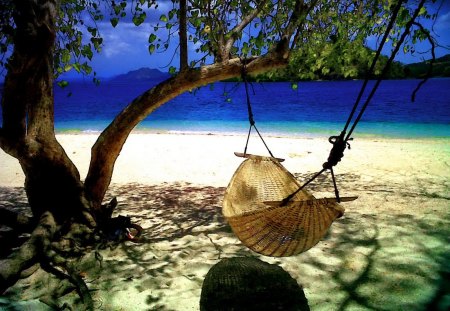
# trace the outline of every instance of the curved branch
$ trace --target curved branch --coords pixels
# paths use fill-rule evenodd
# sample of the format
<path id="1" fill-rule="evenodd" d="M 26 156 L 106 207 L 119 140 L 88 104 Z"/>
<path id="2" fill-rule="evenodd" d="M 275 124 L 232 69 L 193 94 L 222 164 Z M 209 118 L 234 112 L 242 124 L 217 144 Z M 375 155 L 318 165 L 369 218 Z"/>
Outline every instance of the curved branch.
<path id="1" fill-rule="evenodd" d="M 85 182 L 85 192 L 88 198 L 92 203 L 94 209 L 99 210 L 101 206 L 101 202 L 110 183 L 113 171 L 114 164 L 128 136 L 134 127 L 148 115 L 163 104 L 186 91 L 214 82 L 234 77 L 241 76 L 242 64 L 238 57 L 227 61 L 206 66 L 196 69 L 188 69 L 152 88 L 133 100 L 112 122 L 101 134 L 91 150 L 91 162 Z M 270 53 L 250 60 L 246 66 L 247 73 L 254 73 L 273 68 L 283 67 L 287 65 L 288 60 L 282 56 L 286 53 Z"/>

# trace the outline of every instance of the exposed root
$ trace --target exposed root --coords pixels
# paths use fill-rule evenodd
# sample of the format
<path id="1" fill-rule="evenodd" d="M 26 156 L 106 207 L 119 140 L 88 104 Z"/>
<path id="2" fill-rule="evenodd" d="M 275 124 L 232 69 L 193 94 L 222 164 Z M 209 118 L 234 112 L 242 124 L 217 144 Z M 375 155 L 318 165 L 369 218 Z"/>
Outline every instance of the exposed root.
<path id="1" fill-rule="evenodd" d="M 46 271 L 54 275 L 61 280 L 67 280 L 74 286 L 84 305 L 84 310 L 94 310 L 94 305 L 92 297 L 86 284 L 72 264 L 60 256 L 54 255 L 53 257 L 43 261 L 40 266 Z"/>
<path id="2" fill-rule="evenodd" d="M 53 215 L 49 212 L 44 212 L 40 218 L 39 223 L 32 233 L 30 238 L 20 248 L 20 249 L 9 258 L 0 261 L 0 293 L 3 293 L 7 288 L 15 283 L 20 277 L 22 271 L 28 268 L 37 262 L 37 258 L 48 248 L 57 228 Z"/>
<path id="3" fill-rule="evenodd" d="M 131 218 L 122 216 L 111 218 L 112 213 L 117 204 L 117 200 L 113 199 L 108 205 L 107 211 L 100 221 L 96 216 L 96 228 L 91 228 L 92 223 L 78 223 L 74 220 L 69 221 L 65 224 L 58 224 L 50 212 L 43 213 L 27 241 L 22 244 L 19 249 L 8 258 L 0 261 L 0 294 L 21 278 L 29 277 L 41 267 L 45 271 L 53 275 L 59 279 L 58 285 L 47 294 L 40 297 L 41 301 L 53 308 L 70 310 L 72 308 L 82 306 L 75 306 L 61 305 L 60 298 L 75 290 L 80 297 L 83 310 L 94 310 L 94 303 L 88 287 L 77 269 L 78 261 L 81 257 L 90 251 L 95 251 L 96 260 L 101 265 L 101 256 L 97 249 L 119 244 L 127 240 L 137 241 L 142 231 L 141 226 L 131 223 Z M 12 214 L 8 214 L 9 219 L 21 219 Z M 27 219 L 22 223 L 28 223 Z"/>
<path id="4" fill-rule="evenodd" d="M 23 279 L 28 277 L 35 273 L 40 267 L 41 266 L 37 263 L 22 271 L 20 275 L 20 279 Z"/>

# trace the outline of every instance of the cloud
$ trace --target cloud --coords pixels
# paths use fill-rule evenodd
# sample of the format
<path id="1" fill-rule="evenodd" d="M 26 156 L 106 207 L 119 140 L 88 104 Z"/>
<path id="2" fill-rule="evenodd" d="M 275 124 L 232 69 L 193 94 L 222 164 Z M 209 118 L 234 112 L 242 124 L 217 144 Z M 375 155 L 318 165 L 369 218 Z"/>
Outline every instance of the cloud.
<path id="1" fill-rule="evenodd" d="M 448 31 L 450 28 L 450 12 L 446 12 L 446 13 L 439 16 L 438 17 L 435 24 L 435 29 L 439 30 L 443 30 Z"/>
<path id="2" fill-rule="evenodd" d="M 144 51 L 148 53 L 148 37 L 153 29 L 153 26 L 149 24 L 143 24 L 137 27 L 132 23 L 119 23 L 114 29 L 109 23 L 102 23 L 100 26 L 100 33 L 104 40 L 103 43 L 102 53 L 108 58 L 115 57 L 119 55 L 124 55 L 135 54 L 139 51 Z"/>

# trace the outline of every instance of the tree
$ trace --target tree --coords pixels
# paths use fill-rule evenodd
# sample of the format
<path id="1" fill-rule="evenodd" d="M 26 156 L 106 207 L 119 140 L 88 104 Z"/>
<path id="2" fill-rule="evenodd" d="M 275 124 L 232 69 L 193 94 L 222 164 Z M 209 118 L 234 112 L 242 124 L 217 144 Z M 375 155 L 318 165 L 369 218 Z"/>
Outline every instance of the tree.
<path id="1" fill-rule="evenodd" d="M 7 69 L 2 100 L 3 125 L 0 129 L 0 146 L 5 152 L 18 159 L 26 177 L 25 190 L 34 217 L 24 222 L 34 228 L 30 239 L 12 256 L 0 261 L 0 292 L 18 280 L 20 272 L 37 261 L 62 266 L 70 276 L 70 268 L 66 263 L 68 259 L 54 254 L 54 248 L 65 248 L 64 237 L 76 230 L 83 233 L 84 244 L 95 243 L 93 238 L 109 221 L 116 202 L 102 203 L 110 183 L 115 162 L 129 134 L 138 123 L 157 108 L 183 92 L 220 80 L 241 76 L 243 65 L 247 73 L 252 74 L 286 66 L 292 51 L 298 49 L 306 50 L 318 41 L 352 41 L 385 32 L 394 4 L 389 1 L 320 1 L 316 0 L 250 1 L 172 0 L 173 9 L 160 16 L 161 25 L 156 26 L 149 36 L 149 52 L 167 49 L 178 30 L 181 60 L 181 70 L 171 69 L 173 76 L 135 98 L 104 130 L 92 148 L 90 168 L 83 182 L 77 169 L 55 137 L 53 105 L 53 92 L 55 76 L 70 69 L 89 74 L 92 70 L 88 63 L 95 51 L 101 51 L 102 39 L 95 22 L 109 16 L 112 27 L 129 15 L 136 26 L 144 22 L 147 14 L 154 14 L 158 4 L 155 0 L 126 2 L 92 0 L 86 1 L 62 0 L 1 0 L 0 35 L 1 63 Z M 411 27 L 411 23 L 418 15 L 431 18 L 423 6 L 425 1 L 421 1 L 417 7 L 402 6 L 390 38 L 396 43 L 403 29 Z M 188 64 L 187 39 L 198 47 L 197 58 Z M 169 32 L 168 39 L 158 37 L 162 28 Z M 78 284 L 83 295 L 89 296 L 84 284 Z M 17 226 L 17 217 L 9 216 L 12 226 Z M 88 23 L 85 16 L 90 16 L 92 23 Z M 307 59 L 314 59 L 315 55 L 308 55 Z M 88 309 L 93 306 L 86 301 Z M 415 38 L 415 33 L 411 33 L 410 38 Z"/>

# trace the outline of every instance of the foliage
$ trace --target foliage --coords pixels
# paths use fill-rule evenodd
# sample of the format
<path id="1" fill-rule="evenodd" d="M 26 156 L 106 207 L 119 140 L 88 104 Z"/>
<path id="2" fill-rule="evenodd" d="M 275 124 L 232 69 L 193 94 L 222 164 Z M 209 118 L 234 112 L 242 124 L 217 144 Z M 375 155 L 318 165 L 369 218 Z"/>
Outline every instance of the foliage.
<path id="1" fill-rule="evenodd" d="M 361 79 L 365 78 L 376 52 L 366 47 L 360 42 L 348 42 L 339 44 L 335 44 L 330 42 L 325 42 L 310 50 L 298 50 L 294 51 L 288 66 L 283 69 L 271 71 L 257 76 L 256 79 L 260 81 L 290 81 L 313 80 L 332 80 L 355 79 Z M 385 78 L 390 79 L 405 78 L 404 66 L 398 62 L 394 62 Z M 388 59 L 388 56 L 381 56 L 375 67 L 374 78 L 379 76 Z M 308 56 L 313 54 L 313 57 Z"/>
<path id="2" fill-rule="evenodd" d="M 358 78 L 368 65 L 365 61 L 370 61 L 370 51 L 361 48 L 369 36 L 378 36 L 383 33 L 395 1 L 348 1 L 315 1 L 307 2 L 303 5 L 314 5 L 306 20 L 298 25 L 294 39 L 290 41 L 291 47 L 295 49 L 289 70 L 281 75 L 290 75 L 298 79 L 335 78 Z M 146 0 L 130 1 L 100 0 L 62 0 L 57 23 L 58 37 L 54 58 L 56 75 L 72 70 L 85 74 L 96 76 L 90 63 L 95 53 L 101 52 L 103 40 L 99 24 L 108 20 L 112 28 L 120 23 L 130 21 L 136 26 L 144 24 L 151 15 L 160 14 L 157 22 L 153 24 L 152 32 L 148 34 L 148 50 L 150 54 L 167 51 L 171 44 L 179 44 L 174 38 L 178 36 L 179 26 L 179 0 L 164 1 Z M 213 59 L 220 61 L 232 57 L 251 58 L 265 53 L 281 40 L 292 12 L 297 9 L 298 1 L 290 0 L 281 3 L 276 1 L 242 1 L 232 0 L 224 1 L 192 0 L 188 2 L 188 40 L 197 53 L 189 65 L 193 67 L 204 64 Z M 6 57 L 11 54 L 10 48 L 15 27 L 12 19 L 13 1 L 0 1 L 1 10 L 0 35 L 0 67 L 6 66 Z M 403 6 L 389 40 L 394 44 L 410 16 L 414 6 Z M 404 46 L 404 52 L 414 53 L 414 44 L 427 38 L 421 31 L 415 28 Z M 425 7 L 420 12 L 421 19 L 435 19 L 437 14 L 430 14 Z M 274 79 L 279 73 L 268 73 L 265 79 Z M 232 47 L 228 50 L 223 49 L 231 37 Z M 242 24 L 243 20 L 250 17 L 249 22 Z M 175 73 L 177 68 L 171 67 L 170 72 Z M 169 3 L 168 9 L 161 10 L 161 4 L 166 8 Z M 298 72 L 292 67 L 298 67 Z"/>

